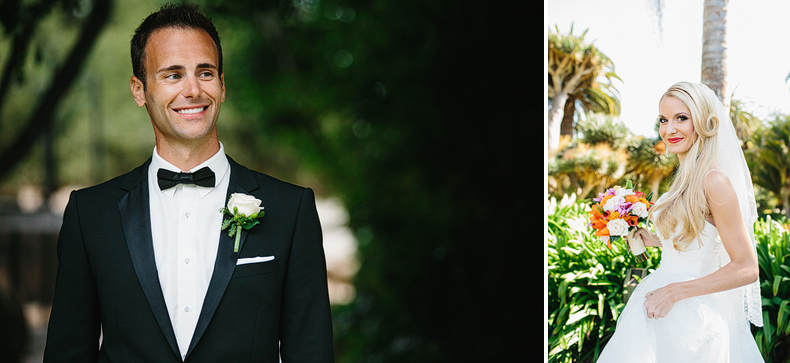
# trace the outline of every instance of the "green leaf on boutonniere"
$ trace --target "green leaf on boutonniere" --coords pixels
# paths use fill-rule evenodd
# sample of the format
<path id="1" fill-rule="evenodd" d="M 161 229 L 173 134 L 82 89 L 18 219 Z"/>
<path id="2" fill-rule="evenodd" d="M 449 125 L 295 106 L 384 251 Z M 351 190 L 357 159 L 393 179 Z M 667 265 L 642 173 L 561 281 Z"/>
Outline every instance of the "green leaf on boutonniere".
<path id="1" fill-rule="evenodd" d="M 247 230 L 260 223 L 258 220 L 254 219 L 247 219 L 242 223 L 242 227 Z"/>

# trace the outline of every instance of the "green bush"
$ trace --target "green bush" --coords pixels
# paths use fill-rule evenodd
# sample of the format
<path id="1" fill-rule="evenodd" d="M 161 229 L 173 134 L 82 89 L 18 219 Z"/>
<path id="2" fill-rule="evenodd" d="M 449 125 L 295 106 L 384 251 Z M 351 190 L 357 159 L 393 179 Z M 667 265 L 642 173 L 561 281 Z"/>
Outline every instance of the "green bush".
<path id="1" fill-rule="evenodd" d="M 639 267 L 651 272 L 660 262 L 661 249 L 649 248 L 650 260 L 638 265 L 621 244 L 614 244 L 611 250 L 594 237 L 587 223 L 590 201 L 575 201 L 575 197 L 567 197 L 558 203 L 554 198 L 548 201 L 548 338 L 549 362 L 594 362 L 614 331 L 617 318 L 625 305 L 628 290 L 625 286 L 628 267 Z M 768 216 L 758 220 L 754 226 L 760 274 L 764 326 L 751 328 L 758 346 L 766 362 L 786 362 L 790 356 L 790 271 L 790 237 L 786 219 L 775 220 Z"/>
<path id="2" fill-rule="evenodd" d="M 572 196 L 558 203 L 553 197 L 548 206 L 548 337 L 549 362 L 578 362 L 595 361 L 614 331 L 617 318 L 624 306 L 624 299 L 626 295 L 625 278 L 629 267 L 638 267 L 652 270 L 658 263 L 661 254 L 649 249 L 650 260 L 637 265 L 632 255 L 625 250 L 622 244 L 614 243 L 611 250 L 592 234 L 587 226 L 589 206 L 588 202 L 577 203 Z"/>
<path id="3" fill-rule="evenodd" d="M 757 254 L 760 271 L 761 290 L 763 310 L 763 328 L 753 328 L 753 334 L 760 350 L 766 362 L 786 362 L 790 356 L 790 301 L 790 284 L 786 283 L 790 278 L 790 268 L 788 258 L 790 254 L 790 235 L 787 230 L 784 218 L 778 221 L 769 216 L 755 223 L 755 238 L 757 242 Z"/>

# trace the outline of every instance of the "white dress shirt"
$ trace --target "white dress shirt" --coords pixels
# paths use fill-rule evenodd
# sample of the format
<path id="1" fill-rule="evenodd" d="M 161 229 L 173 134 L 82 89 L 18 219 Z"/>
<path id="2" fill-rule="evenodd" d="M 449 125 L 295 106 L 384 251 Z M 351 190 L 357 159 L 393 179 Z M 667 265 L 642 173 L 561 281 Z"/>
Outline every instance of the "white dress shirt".
<path id="1" fill-rule="evenodd" d="M 230 175 L 230 167 L 221 142 L 220 150 L 211 158 L 188 172 L 193 172 L 207 166 L 215 173 L 215 187 L 209 187 L 181 184 L 163 191 L 159 188 L 157 180 L 157 171 L 162 168 L 175 172 L 181 172 L 178 168 L 161 158 L 155 148 L 148 172 L 150 210 L 154 255 L 160 283 L 179 349 L 183 360 L 190 344 L 202 307 L 203 302 L 212 274 L 217 253 L 223 215 L 219 211 L 225 204 Z"/>

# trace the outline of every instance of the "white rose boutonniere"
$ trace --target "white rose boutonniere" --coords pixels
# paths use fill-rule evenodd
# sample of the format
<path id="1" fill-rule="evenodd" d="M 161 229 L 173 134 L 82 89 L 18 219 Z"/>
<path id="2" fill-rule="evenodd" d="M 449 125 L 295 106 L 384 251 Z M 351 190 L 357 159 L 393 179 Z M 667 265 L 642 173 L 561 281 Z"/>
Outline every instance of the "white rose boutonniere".
<path id="1" fill-rule="evenodd" d="M 235 237 L 234 252 L 238 252 L 242 227 L 247 230 L 260 223 L 258 219 L 264 216 L 263 207 L 260 208 L 261 200 L 254 198 L 253 196 L 239 193 L 233 193 L 230 197 L 226 208 L 219 209 L 221 213 L 230 216 L 222 223 L 222 230 L 229 229 L 229 237 Z"/>

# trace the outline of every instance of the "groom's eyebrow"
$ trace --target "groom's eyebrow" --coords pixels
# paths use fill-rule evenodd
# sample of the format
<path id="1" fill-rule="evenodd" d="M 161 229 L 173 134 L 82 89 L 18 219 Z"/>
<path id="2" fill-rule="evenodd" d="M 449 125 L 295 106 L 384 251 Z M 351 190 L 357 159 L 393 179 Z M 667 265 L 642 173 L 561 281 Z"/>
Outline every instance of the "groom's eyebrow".
<path id="1" fill-rule="evenodd" d="M 199 69 L 205 69 L 207 68 L 216 70 L 217 68 L 218 67 L 213 64 L 209 63 L 199 63 L 196 68 Z"/>
<path id="2" fill-rule="evenodd" d="M 180 65 L 173 65 L 159 69 L 156 73 L 159 73 L 171 71 L 182 71 L 186 69 L 184 66 Z M 196 66 L 196 69 L 213 69 L 217 71 L 218 67 L 211 63 L 201 63 Z"/>
<path id="3" fill-rule="evenodd" d="M 185 67 L 180 65 L 171 65 L 171 66 L 159 69 L 156 73 L 159 73 L 171 71 L 181 70 L 185 69 Z"/>

